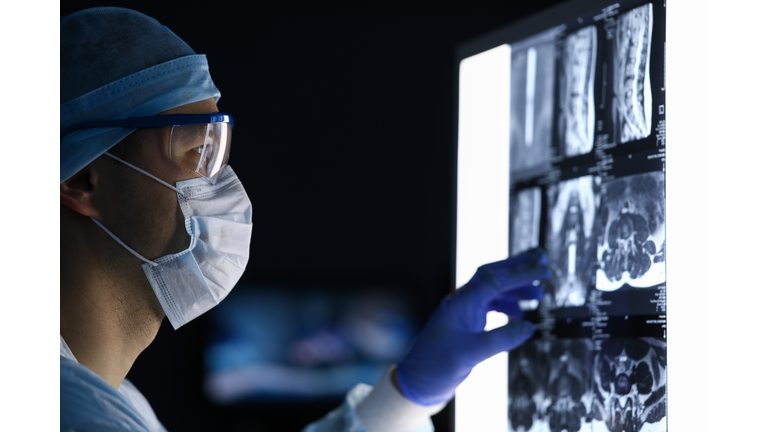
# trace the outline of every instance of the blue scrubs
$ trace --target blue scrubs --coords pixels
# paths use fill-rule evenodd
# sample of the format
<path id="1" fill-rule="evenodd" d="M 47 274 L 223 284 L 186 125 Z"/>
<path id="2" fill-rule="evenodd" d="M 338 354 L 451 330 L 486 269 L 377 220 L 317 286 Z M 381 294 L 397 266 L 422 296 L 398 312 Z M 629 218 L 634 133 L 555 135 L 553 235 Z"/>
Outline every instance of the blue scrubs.
<path id="1" fill-rule="evenodd" d="M 157 418 L 149 403 L 134 385 L 126 378 L 117 390 L 99 376 L 84 366 L 78 363 L 62 338 L 60 362 L 60 431 L 95 432 L 99 431 L 162 432 L 167 431 Z M 357 417 L 354 407 L 370 393 L 373 387 L 363 384 L 359 384 L 348 392 L 343 404 L 320 420 L 306 427 L 303 432 L 368 432 Z"/>

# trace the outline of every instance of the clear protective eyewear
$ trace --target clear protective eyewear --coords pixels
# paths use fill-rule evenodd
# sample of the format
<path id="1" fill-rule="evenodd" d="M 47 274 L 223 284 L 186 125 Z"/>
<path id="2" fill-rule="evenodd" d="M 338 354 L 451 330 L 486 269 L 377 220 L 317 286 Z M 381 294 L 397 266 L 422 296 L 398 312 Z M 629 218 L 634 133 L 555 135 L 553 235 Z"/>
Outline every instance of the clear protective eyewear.
<path id="1" fill-rule="evenodd" d="M 205 178 L 213 184 L 217 182 L 228 162 L 234 125 L 234 121 L 231 115 L 217 112 L 209 114 L 177 114 L 127 118 L 122 120 L 91 122 L 74 125 L 62 131 L 60 135 L 62 137 L 75 130 L 87 128 L 108 127 L 141 128 L 170 126 L 171 130 L 168 150 L 169 157 L 178 165 Z"/>

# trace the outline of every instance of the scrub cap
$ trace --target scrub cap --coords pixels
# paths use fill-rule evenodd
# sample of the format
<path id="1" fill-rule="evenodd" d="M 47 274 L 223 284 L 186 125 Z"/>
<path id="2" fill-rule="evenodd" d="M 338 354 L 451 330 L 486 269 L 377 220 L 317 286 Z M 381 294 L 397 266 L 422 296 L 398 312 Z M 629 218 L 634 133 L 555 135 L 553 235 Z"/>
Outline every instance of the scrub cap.
<path id="1" fill-rule="evenodd" d="M 70 126 L 85 122 L 125 119 L 129 117 L 154 115 L 173 108 L 213 97 L 218 102 L 220 95 L 210 76 L 206 56 L 196 54 L 185 42 L 156 20 L 136 11 L 114 7 L 101 7 L 78 11 L 63 18 L 60 23 L 60 131 Z M 118 143 L 135 130 L 128 128 L 92 128 L 75 130 L 60 139 L 60 183 L 69 178 Z"/>

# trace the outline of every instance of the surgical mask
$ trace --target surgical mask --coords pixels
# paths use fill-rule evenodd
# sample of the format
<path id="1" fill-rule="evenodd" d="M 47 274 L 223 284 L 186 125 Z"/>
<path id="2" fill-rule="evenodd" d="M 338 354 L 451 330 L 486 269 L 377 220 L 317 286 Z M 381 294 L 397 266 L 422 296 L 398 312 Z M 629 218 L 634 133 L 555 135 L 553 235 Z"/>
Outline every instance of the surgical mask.
<path id="1" fill-rule="evenodd" d="M 94 218 L 95 223 L 127 250 L 145 262 L 142 267 L 165 313 L 173 327 L 177 329 L 217 305 L 233 288 L 243 273 L 248 260 L 252 227 L 252 205 L 241 183 L 230 166 L 226 167 L 217 183 L 213 185 L 203 177 L 177 182 L 175 187 L 109 153 L 104 154 L 123 163 L 145 175 L 176 191 L 180 207 L 184 215 L 186 231 L 191 237 L 190 246 L 184 251 L 152 260 L 148 260 L 129 247 Z"/>

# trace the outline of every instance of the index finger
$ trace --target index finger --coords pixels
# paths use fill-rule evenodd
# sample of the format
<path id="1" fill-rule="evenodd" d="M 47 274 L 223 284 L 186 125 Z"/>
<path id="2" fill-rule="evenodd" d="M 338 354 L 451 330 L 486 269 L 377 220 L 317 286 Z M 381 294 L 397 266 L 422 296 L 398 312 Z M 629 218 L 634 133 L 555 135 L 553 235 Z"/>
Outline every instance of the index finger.
<path id="1" fill-rule="evenodd" d="M 547 265 L 542 262 L 543 260 L 540 259 L 535 261 L 531 260 L 504 265 L 496 265 L 501 263 L 494 263 L 494 268 L 485 268 L 481 267 L 478 271 L 477 276 L 478 276 L 472 289 L 476 292 L 476 298 L 479 304 L 484 305 L 488 304 L 491 300 L 502 293 L 517 289 L 538 285 L 542 279 L 546 279 L 550 277 L 550 271 Z"/>
<path id="2" fill-rule="evenodd" d="M 511 266 L 512 266 L 534 262 L 539 262 L 545 265 L 548 265 L 548 258 L 545 250 L 539 247 L 537 247 L 526 251 L 503 260 L 483 265 L 477 269 L 479 273 L 481 270 L 490 271 L 502 270 Z"/>

